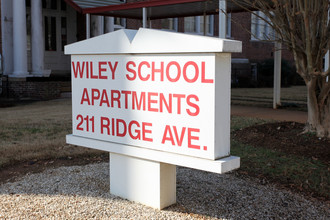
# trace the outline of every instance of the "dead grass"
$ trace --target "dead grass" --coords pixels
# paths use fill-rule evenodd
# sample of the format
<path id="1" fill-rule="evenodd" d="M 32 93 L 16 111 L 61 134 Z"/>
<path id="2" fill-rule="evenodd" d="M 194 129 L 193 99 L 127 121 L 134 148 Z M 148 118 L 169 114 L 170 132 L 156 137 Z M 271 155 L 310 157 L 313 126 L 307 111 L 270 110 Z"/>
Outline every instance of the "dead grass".
<path id="1" fill-rule="evenodd" d="M 65 135 L 72 132 L 71 123 L 71 100 L 67 99 L 61 99 L 43 102 L 37 102 L 26 105 L 4 108 L 0 108 L 0 167 L 12 164 L 18 161 L 38 160 L 43 159 L 67 157 L 72 155 L 76 156 L 90 154 L 98 154 L 99 152 L 95 150 L 90 150 L 86 148 L 67 145 L 65 141 Z"/>
<path id="2" fill-rule="evenodd" d="M 231 93 L 233 97 L 248 97 L 259 98 L 272 99 L 273 97 L 273 88 L 232 88 Z M 289 101 L 287 100 L 296 101 L 306 101 L 307 99 L 307 91 L 306 86 L 292 86 L 285 88 L 281 88 L 281 98 L 284 100 Z"/>

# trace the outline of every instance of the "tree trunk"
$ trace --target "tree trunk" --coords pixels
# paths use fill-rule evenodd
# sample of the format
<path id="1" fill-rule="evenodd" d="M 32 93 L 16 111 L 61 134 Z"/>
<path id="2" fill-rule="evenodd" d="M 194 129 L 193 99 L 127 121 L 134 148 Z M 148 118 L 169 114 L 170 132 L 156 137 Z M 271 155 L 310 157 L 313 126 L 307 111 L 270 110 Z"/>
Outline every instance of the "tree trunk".
<path id="1" fill-rule="evenodd" d="M 317 80 L 316 78 L 312 78 L 311 80 L 306 83 L 307 87 L 307 91 L 308 95 L 307 96 L 308 118 L 305 130 L 307 132 L 316 132 L 317 137 L 326 137 L 330 138 L 330 103 L 329 96 L 326 97 L 325 101 L 320 102 L 321 99 L 318 97 L 317 92 L 320 90 L 316 87 L 318 87 Z"/>

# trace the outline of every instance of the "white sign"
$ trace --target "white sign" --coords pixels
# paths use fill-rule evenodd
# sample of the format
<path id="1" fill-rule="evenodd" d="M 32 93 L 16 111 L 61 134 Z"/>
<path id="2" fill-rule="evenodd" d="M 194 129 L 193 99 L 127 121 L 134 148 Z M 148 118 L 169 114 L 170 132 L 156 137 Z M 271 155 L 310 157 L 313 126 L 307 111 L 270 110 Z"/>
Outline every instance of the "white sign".
<path id="1" fill-rule="evenodd" d="M 215 93 L 215 62 L 216 56 L 212 54 L 202 54 L 196 55 L 186 54 L 178 55 L 72 55 L 73 119 L 73 135 L 140 147 L 209 159 L 215 159 L 221 155 L 217 155 L 217 149 L 225 146 L 216 146 L 215 129 L 215 106 L 216 102 Z"/>
<path id="2" fill-rule="evenodd" d="M 146 29 L 142 28 L 138 30 L 120 30 L 66 46 L 65 53 L 71 55 L 73 118 L 73 135 L 67 135 L 67 143 L 108 151 L 112 153 L 158 161 L 171 164 L 181 165 L 219 172 L 227 171 L 239 166 L 239 158 L 233 158 L 230 154 L 230 112 L 231 52 L 241 52 L 242 42 L 223 39 Z"/>
<path id="3" fill-rule="evenodd" d="M 73 135 L 67 135 L 67 143 L 106 151 L 110 151 L 110 177 L 111 193 L 115 195 L 161 209 L 176 202 L 176 165 L 218 173 L 224 173 L 239 167 L 241 159 L 230 155 L 230 84 L 231 52 L 241 52 L 241 42 L 146 29 L 137 30 L 121 30 L 66 46 L 65 53 L 71 55 L 73 126 Z"/>

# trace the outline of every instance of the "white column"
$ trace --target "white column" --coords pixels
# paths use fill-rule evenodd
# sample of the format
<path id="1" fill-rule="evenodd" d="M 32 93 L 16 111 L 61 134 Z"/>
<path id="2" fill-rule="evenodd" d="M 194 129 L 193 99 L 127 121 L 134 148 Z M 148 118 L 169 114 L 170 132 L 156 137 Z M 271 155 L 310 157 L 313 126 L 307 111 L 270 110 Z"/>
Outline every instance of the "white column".
<path id="1" fill-rule="evenodd" d="M 226 11 L 226 1 L 224 0 L 219 0 L 219 38 L 226 38 L 226 13 L 225 15 Z"/>
<path id="2" fill-rule="evenodd" d="M 174 18 L 173 21 L 174 25 L 173 23 L 174 27 L 174 29 L 177 33 L 178 31 L 178 18 Z"/>
<path id="3" fill-rule="evenodd" d="M 210 23 L 210 28 L 209 32 L 211 36 L 214 36 L 214 15 L 209 15 L 210 17 L 209 21 Z"/>
<path id="4" fill-rule="evenodd" d="M 201 16 L 196 16 L 194 17 L 195 21 L 195 29 L 197 34 L 200 34 L 200 20 Z"/>
<path id="5" fill-rule="evenodd" d="M 86 39 L 89 39 L 90 37 L 90 32 L 91 34 L 90 29 L 90 14 L 86 14 Z"/>
<path id="6" fill-rule="evenodd" d="M 104 16 L 99 16 L 99 22 L 98 20 L 99 24 L 99 28 L 100 30 L 99 31 L 100 35 L 104 34 Z"/>
<path id="7" fill-rule="evenodd" d="M 1 0 L 1 27 L 2 33 L 1 31 L 2 41 L 2 55 L 3 71 L 4 75 L 8 75 L 12 74 L 13 70 L 13 8 L 12 1 L 5 0 Z"/>
<path id="8" fill-rule="evenodd" d="M 13 62 L 14 66 L 13 77 L 25 77 L 28 75 L 27 68 L 27 44 L 26 21 L 26 11 L 25 0 L 13 0 L 13 56 Z"/>
<path id="9" fill-rule="evenodd" d="M 205 37 L 207 33 L 206 32 L 206 15 L 204 12 L 203 19 L 203 34 Z"/>
<path id="10" fill-rule="evenodd" d="M 92 37 L 98 36 L 103 34 L 104 29 L 103 26 L 104 25 L 103 18 L 104 20 L 103 16 L 99 16 L 93 15 L 91 17 L 91 33 Z"/>
<path id="11" fill-rule="evenodd" d="M 147 11 L 145 7 L 143 9 L 143 28 L 146 28 L 147 26 Z"/>
<path id="12" fill-rule="evenodd" d="M 32 57 L 32 74 L 41 76 L 43 75 L 44 65 L 44 40 L 43 36 L 42 15 L 42 4 L 41 0 L 34 0 L 32 1 L 31 2 L 31 43 L 32 49 L 31 47 Z"/>
<path id="13" fill-rule="evenodd" d="M 107 33 L 115 31 L 114 30 L 114 17 L 105 17 L 105 31 L 103 32 Z"/>
<path id="14" fill-rule="evenodd" d="M 273 108 L 276 109 L 277 109 L 277 107 L 281 105 L 281 100 L 280 96 L 281 92 L 281 58 L 282 50 L 281 52 L 282 47 L 281 43 L 276 41 L 275 43 L 274 62 L 274 82 L 273 101 Z"/>

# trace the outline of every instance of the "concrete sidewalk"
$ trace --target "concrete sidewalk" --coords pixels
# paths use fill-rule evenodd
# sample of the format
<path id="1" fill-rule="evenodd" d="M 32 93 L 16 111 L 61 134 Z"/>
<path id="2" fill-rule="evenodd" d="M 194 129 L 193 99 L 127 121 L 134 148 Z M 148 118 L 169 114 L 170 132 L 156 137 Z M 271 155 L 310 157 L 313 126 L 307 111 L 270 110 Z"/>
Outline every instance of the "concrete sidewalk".
<path id="1" fill-rule="evenodd" d="M 280 121 L 292 121 L 302 123 L 306 123 L 307 119 L 307 112 L 290 110 L 282 109 L 276 109 L 259 107 L 249 106 L 231 105 L 231 115 L 238 116 L 249 117 L 253 117 L 263 119 L 272 119 Z"/>

